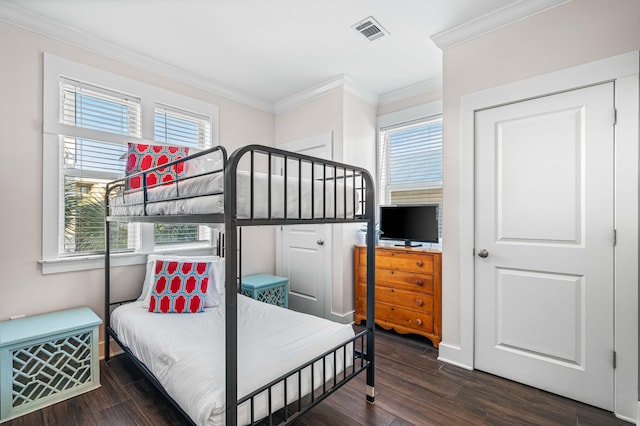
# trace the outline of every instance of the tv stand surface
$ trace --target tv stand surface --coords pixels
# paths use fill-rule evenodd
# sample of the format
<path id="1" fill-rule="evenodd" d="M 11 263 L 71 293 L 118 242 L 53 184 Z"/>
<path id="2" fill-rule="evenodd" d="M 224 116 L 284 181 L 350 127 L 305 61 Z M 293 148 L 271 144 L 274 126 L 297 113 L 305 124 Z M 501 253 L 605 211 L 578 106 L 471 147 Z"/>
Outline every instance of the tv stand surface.
<path id="1" fill-rule="evenodd" d="M 442 309 L 441 294 L 441 252 L 423 249 L 413 249 L 409 247 L 387 247 L 377 246 L 375 252 L 375 291 L 376 295 L 375 308 L 375 323 L 386 329 L 392 329 L 403 334 L 412 333 L 422 335 L 430 339 L 434 347 L 438 347 L 441 340 L 441 313 Z M 359 323 L 366 318 L 366 246 L 357 245 L 355 249 L 355 322 Z"/>
<path id="2" fill-rule="evenodd" d="M 424 245 L 421 243 L 413 243 L 409 240 L 405 240 L 403 244 L 394 244 L 395 247 L 405 247 L 410 248 L 417 247 L 421 247 Z"/>

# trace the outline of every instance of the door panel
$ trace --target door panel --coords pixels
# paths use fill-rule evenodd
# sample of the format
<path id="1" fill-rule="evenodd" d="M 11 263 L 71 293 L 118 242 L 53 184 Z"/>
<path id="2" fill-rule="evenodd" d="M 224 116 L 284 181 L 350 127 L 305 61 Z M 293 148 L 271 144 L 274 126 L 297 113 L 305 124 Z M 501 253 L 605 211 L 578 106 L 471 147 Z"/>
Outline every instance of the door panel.
<path id="1" fill-rule="evenodd" d="M 296 225 L 287 227 L 286 238 L 286 249 L 283 261 L 284 275 L 289 278 L 289 304 L 291 309 L 311 313 L 322 316 L 324 307 L 324 285 L 319 280 L 322 276 L 322 271 L 316 271 L 317 266 L 323 266 L 323 252 L 317 244 L 317 240 L 323 237 L 317 232 L 319 227 L 315 226 Z"/>
<path id="2" fill-rule="evenodd" d="M 584 331 L 581 313 L 584 312 L 584 300 L 583 277 L 497 268 L 497 320 L 496 347 L 513 351 L 519 351 L 522 355 L 544 358 L 551 362 L 558 361 L 579 365 L 584 354 L 582 344 Z"/>
<path id="3" fill-rule="evenodd" d="M 583 178 L 581 171 L 584 158 L 583 140 L 580 129 L 583 118 L 580 107 L 570 109 L 527 115 L 497 123 L 496 153 L 498 157 L 496 166 L 498 241 L 539 241 L 547 243 L 566 242 L 574 243 L 580 240 L 580 232 L 583 221 L 582 213 Z"/>
<path id="4" fill-rule="evenodd" d="M 613 84 L 609 83 L 476 112 L 476 253 L 484 255 L 475 257 L 476 295 L 475 364 L 476 368 L 607 409 L 613 409 L 613 203 L 614 175 Z"/>

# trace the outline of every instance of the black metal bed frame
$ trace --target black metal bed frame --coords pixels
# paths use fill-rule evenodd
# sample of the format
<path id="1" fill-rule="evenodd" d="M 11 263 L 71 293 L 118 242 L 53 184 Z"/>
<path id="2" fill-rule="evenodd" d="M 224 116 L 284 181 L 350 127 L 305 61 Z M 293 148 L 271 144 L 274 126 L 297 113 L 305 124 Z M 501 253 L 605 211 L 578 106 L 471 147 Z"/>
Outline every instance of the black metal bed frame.
<path id="1" fill-rule="evenodd" d="M 143 216 L 111 216 L 110 201 L 113 191 L 124 188 L 128 179 L 136 175 L 114 181 L 107 185 L 105 199 L 105 237 L 106 243 L 105 266 L 105 360 L 109 362 L 109 338 L 113 339 L 160 391 L 189 421 L 193 422 L 182 408 L 170 397 L 156 378 L 119 339 L 110 322 L 111 307 L 128 301 L 112 302 L 110 287 L 111 246 L 109 237 L 111 222 L 197 223 L 224 223 L 225 235 L 225 308 L 226 425 L 237 425 L 237 407 L 243 403 L 251 403 L 251 424 L 255 424 L 253 400 L 266 391 L 269 403 L 267 420 L 269 425 L 273 424 L 274 416 L 271 405 L 271 394 L 273 386 L 284 384 L 284 408 L 280 410 L 284 423 L 290 422 L 319 403 L 361 372 L 366 370 L 366 401 L 374 403 L 374 293 L 375 269 L 374 232 L 367 232 L 367 313 L 365 329 L 349 340 L 238 400 L 237 391 L 237 295 L 239 290 L 238 279 L 238 228 L 245 226 L 342 223 L 365 222 L 370 230 L 375 228 L 375 196 L 373 179 L 369 173 L 363 168 L 261 145 L 249 145 L 238 149 L 227 159 L 225 147 L 218 146 L 199 153 L 137 174 L 145 184 L 147 173 L 219 151 L 223 161 L 223 168 L 210 173 L 224 173 L 224 214 L 173 215 L 155 216 L 147 215 L 147 206 L 155 201 L 148 201 L 147 186 L 143 184 Z M 292 176 L 302 177 L 305 163 L 310 170 L 311 194 L 311 217 L 302 217 L 302 178 L 297 181 L 298 216 L 287 218 L 287 204 L 288 178 Z M 267 217 L 254 217 L 254 184 L 256 155 L 266 158 L 268 202 Z M 237 200 L 237 173 L 240 163 L 247 155 L 249 160 L 250 186 L 250 215 L 239 219 Z M 272 217 L 272 166 L 274 158 L 283 161 L 284 184 L 283 217 Z M 311 368 L 311 393 L 303 396 L 299 388 L 296 403 L 287 402 L 287 380 L 297 374 L 299 385 L 301 371 Z M 333 383 L 323 382 L 317 392 L 313 381 L 315 364 L 322 361 L 322 377 L 326 377 L 325 367 L 326 357 L 334 356 Z M 342 374 L 336 370 L 336 357 L 341 348 L 344 358 L 349 344 L 352 349 L 352 366 L 348 369 L 345 357 Z M 323 181 L 322 216 L 315 216 L 315 181 Z M 333 181 L 333 214 L 327 215 L 327 182 Z M 353 213 L 347 216 L 347 183 L 351 183 L 353 193 L 351 198 Z M 179 195 L 179 183 L 191 177 L 175 177 L 176 195 L 172 200 L 193 198 Z M 338 183 L 341 179 L 343 184 L 342 197 L 338 197 Z M 338 203 L 342 203 L 342 215 L 338 216 Z M 318 168 L 322 170 L 319 177 L 315 175 Z M 289 165 L 292 161 L 294 165 L 293 171 Z M 220 193 L 209 193 L 203 195 L 216 195 Z"/>

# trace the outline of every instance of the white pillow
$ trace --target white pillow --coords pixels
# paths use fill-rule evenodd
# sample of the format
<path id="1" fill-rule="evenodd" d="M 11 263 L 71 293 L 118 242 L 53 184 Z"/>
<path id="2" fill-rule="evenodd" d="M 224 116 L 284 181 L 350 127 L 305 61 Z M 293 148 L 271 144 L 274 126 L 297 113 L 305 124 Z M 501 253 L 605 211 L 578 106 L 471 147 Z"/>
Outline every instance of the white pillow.
<path id="1" fill-rule="evenodd" d="M 208 287 L 204 305 L 205 308 L 217 306 L 221 305 L 225 287 L 224 260 L 218 256 L 211 255 L 207 256 L 184 256 L 168 254 L 164 255 L 160 254 L 149 254 L 147 261 L 145 277 L 141 294 L 137 301 L 143 301 L 142 307 L 148 310 L 155 274 L 155 260 L 172 261 L 187 262 L 191 261 L 196 262 L 211 262 L 210 276 L 213 278 L 213 282 Z"/>
<path id="2" fill-rule="evenodd" d="M 190 159 L 185 162 L 186 166 L 186 176 L 194 176 L 212 172 L 218 170 L 222 170 L 223 166 L 223 162 L 218 152 L 214 154 L 209 154 Z"/>

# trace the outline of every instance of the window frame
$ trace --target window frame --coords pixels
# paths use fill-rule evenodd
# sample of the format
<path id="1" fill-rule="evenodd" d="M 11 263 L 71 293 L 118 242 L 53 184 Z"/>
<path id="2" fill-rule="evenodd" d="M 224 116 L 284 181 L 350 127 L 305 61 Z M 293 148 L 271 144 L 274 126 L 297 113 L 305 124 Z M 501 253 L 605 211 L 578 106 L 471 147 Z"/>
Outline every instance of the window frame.
<path id="1" fill-rule="evenodd" d="M 380 197 L 381 204 L 391 204 L 391 192 L 428 190 L 437 189 L 442 189 L 442 175 L 439 180 L 426 180 L 414 182 L 396 183 L 391 183 L 390 150 L 386 149 L 386 158 L 381 158 L 380 153 L 385 140 L 380 140 L 378 146 L 380 160 L 378 166 L 378 184 L 379 188 L 384 188 Z M 383 132 L 403 131 L 409 127 L 414 125 L 417 127 L 427 126 L 435 122 L 442 124 L 442 118 L 441 114 L 426 117 L 422 117 L 416 120 L 405 121 L 386 126 L 380 126 L 378 129 L 378 139 Z M 387 179 L 382 183 L 383 177 Z M 382 203 L 383 199 L 386 202 Z M 442 153 L 442 146 L 440 150 Z"/>
<path id="2" fill-rule="evenodd" d="M 383 161 L 385 161 L 381 156 L 381 146 L 384 142 L 380 137 L 381 133 L 384 129 L 412 122 L 433 120 L 442 118 L 442 101 L 438 100 L 409 108 L 378 116 L 376 128 L 376 160 L 377 186 L 380 191 L 377 198 L 376 215 L 378 221 L 379 209 L 380 205 L 388 205 L 390 198 L 390 191 L 395 190 L 420 190 L 443 189 L 443 181 L 430 181 L 414 183 L 394 184 L 382 183 L 383 173 Z M 434 203 L 433 204 L 438 204 L 440 212 L 438 216 L 442 217 L 441 209 L 442 203 Z M 384 187 L 384 193 L 380 189 Z"/>
<path id="3" fill-rule="evenodd" d="M 211 117 L 211 137 L 213 146 L 218 145 L 219 137 L 219 110 L 218 106 L 159 87 L 50 54 L 44 52 L 43 69 L 43 160 L 42 166 L 43 190 L 42 246 L 42 258 L 39 262 L 42 266 L 42 274 L 102 268 L 104 264 L 104 254 L 69 256 L 59 256 L 59 222 L 64 214 L 60 200 L 62 177 L 60 162 L 62 146 L 59 142 L 60 135 L 71 134 L 77 137 L 121 144 L 134 143 L 154 143 L 154 131 L 155 105 L 159 103 L 203 115 Z M 131 94 L 141 99 L 142 121 L 142 133 L 140 138 L 115 134 L 98 130 L 85 129 L 61 123 L 59 117 L 59 88 L 60 76 L 88 83 L 118 92 Z M 116 266 L 145 263 L 148 253 L 167 251 L 175 252 L 182 251 L 194 254 L 210 254 L 215 242 L 213 237 L 209 244 L 198 243 L 190 244 L 166 244 L 156 247 L 154 243 L 153 224 L 142 223 L 138 251 L 114 254 L 112 263 Z"/>

